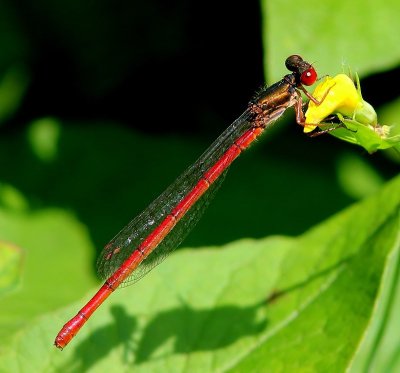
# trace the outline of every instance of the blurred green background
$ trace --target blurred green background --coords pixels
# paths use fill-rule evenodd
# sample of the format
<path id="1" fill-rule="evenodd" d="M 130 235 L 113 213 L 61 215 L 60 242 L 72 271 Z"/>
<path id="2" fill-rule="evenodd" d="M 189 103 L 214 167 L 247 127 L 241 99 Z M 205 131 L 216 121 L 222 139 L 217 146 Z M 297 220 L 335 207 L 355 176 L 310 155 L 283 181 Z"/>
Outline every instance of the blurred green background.
<path id="1" fill-rule="evenodd" d="M 381 122 L 387 124 L 398 121 L 400 71 L 399 28 L 395 14 L 399 7 L 395 2 L 306 2 L 275 1 L 247 2 L 140 1 L 19 1 L 3 0 L 0 4 L 0 239 L 22 249 L 26 261 L 20 266 L 23 279 L 37 285 L 37 292 L 29 304 L 33 315 L 59 307 L 79 298 L 96 282 L 94 262 L 99 251 L 117 232 L 166 188 L 244 109 L 255 91 L 266 82 L 271 83 L 286 74 L 284 60 L 290 54 L 299 54 L 314 64 L 320 76 L 351 70 L 360 73 L 364 98 L 376 107 Z M 245 237 L 259 238 L 271 235 L 297 235 L 354 202 L 375 192 L 399 171 L 399 158 L 389 152 L 369 155 L 362 149 L 326 136 L 309 139 L 295 123 L 293 112 L 288 114 L 232 166 L 223 186 L 203 218 L 183 245 L 195 247 L 221 244 Z M 14 313 L 24 296 L 18 294 L 1 309 Z M 60 291 L 50 296 L 50 283 Z"/>

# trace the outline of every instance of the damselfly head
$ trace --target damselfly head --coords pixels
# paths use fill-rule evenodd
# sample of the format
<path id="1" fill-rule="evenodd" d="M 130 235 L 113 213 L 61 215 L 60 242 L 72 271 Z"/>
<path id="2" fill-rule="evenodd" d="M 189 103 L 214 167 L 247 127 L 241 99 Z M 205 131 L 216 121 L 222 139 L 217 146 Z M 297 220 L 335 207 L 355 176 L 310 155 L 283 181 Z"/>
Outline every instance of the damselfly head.
<path id="1" fill-rule="evenodd" d="M 317 79 L 317 74 L 313 66 L 309 63 L 303 60 L 301 56 L 297 55 L 291 55 L 286 59 L 285 64 L 287 69 L 295 73 L 299 74 L 299 79 L 301 84 L 308 86 L 314 84 Z"/>

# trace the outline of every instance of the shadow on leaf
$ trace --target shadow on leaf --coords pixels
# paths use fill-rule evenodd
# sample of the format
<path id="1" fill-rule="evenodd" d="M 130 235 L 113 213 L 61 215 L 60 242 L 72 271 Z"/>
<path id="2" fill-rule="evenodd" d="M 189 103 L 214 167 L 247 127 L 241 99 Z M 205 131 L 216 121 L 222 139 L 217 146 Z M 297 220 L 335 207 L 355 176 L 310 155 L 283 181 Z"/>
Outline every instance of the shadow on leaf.
<path id="1" fill-rule="evenodd" d="M 63 372 L 89 371 L 98 361 L 105 358 L 115 349 L 121 344 L 123 347 L 123 356 L 122 358 L 125 363 L 132 361 L 132 356 L 128 356 L 133 350 L 133 339 L 134 331 L 137 327 L 137 323 L 135 318 L 128 315 L 123 307 L 119 306 L 112 306 L 111 313 L 114 319 L 112 323 L 106 325 L 96 330 L 78 345 L 72 358 L 65 363 L 58 371 Z"/>
<path id="2" fill-rule="evenodd" d="M 200 351 L 216 350 L 230 345 L 245 336 L 253 335 L 259 333 L 266 327 L 267 322 L 264 316 L 261 320 L 257 312 L 266 303 L 259 303 L 249 307 L 223 306 L 213 309 L 209 309 L 197 310 L 185 305 L 179 308 L 160 313 L 149 322 L 144 329 L 142 337 L 137 347 L 135 355 L 135 363 L 141 363 L 150 359 L 154 352 L 158 349 L 170 339 L 174 338 L 174 354 L 183 354 Z M 159 359 L 165 356 L 158 356 Z"/>

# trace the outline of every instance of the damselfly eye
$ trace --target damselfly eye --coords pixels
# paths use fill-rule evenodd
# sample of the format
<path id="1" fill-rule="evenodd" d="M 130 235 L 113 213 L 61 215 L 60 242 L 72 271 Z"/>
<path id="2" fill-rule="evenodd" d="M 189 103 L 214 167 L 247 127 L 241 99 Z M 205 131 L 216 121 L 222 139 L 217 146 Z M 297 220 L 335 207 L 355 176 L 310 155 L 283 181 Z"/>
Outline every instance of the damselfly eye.
<path id="1" fill-rule="evenodd" d="M 300 79 L 301 83 L 308 86 L 314 84 L 317 79 L 317 74 L 314 68 L 312 67 L 310 67 L 310 68 L 306 70 L 301 74 Z"/>

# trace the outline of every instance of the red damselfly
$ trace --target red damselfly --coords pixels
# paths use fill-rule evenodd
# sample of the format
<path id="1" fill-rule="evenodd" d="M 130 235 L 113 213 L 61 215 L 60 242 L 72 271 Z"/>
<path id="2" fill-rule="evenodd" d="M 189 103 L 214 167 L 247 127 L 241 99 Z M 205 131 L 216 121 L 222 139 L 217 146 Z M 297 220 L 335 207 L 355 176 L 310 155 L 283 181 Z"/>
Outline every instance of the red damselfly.
<path id="1" fill-rule="evenodd" d="M 98 260 L 98 272 L 105 280 L 104 284 L 88 303 L 69 321 L 65 324 L 55 339 L 55 346 L 61 349 L 67 345 L 94 312 L 119 285 L 137 281 L 158 264 L 179 245 L 197 222 L 221 183 L 230 164 L 259 137 L 265 128 L 269 126 L 276 120 L 290 107 L 294 107 L 296 112 L 296 121 L 304 126 L 301 92 L 318 104 L 316 100 L 305 90 L 304 85 L 308 86 L 313 84 L 318 77 L 312 65 L 297 55 L 292 55 L 285 61 L 286 67 L 292 72 L 273 85 L 263 88 L 249 104 L 245 112 L 228 127 L 195 163 L 190 167 L 146 209 L 117 234 L 104 248 Z"/>

